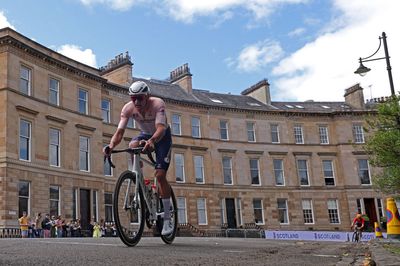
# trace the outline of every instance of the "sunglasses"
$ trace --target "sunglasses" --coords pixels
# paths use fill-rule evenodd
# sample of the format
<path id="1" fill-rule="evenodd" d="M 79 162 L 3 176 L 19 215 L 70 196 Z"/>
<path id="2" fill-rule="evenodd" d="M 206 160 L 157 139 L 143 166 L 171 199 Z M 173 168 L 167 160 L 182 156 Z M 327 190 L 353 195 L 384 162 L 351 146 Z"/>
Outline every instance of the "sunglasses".
<path id="1" fill-rule="evenodd" d="M 143 95 L 139 95 L 137 96 L 131 96 L 131 99 L 133 102 L 138 101 L 140 102 L 141 100 L 142 102 L 145 96 Z"/>

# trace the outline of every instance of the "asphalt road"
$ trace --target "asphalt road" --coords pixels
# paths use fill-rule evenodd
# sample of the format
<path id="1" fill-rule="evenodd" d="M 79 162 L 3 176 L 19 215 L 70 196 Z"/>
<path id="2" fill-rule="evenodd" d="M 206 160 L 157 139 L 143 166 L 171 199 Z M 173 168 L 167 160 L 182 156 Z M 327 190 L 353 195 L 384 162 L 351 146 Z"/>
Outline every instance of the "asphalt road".
<path id="1" fill-rule="evenodd" d="M 284 241 L 260 239 L 226 238 L 188 238 L 184 237 L 176 238 L 172 245 L 165 245 L 160 238 L 146 237 L 135 247 L 127 247 L 117 238 L 72 238 L 50 239 L 0 239 L 0 265 L 51 265 L 55 266 L 64 265 L 110 265 L 114 266 L 121 265 L 244 265 L 248 266 L 261 265 L 358 265 L 356 261 L 361 261 L 367 248 L 365 243 L 358 244 L 338 242 Z"/>

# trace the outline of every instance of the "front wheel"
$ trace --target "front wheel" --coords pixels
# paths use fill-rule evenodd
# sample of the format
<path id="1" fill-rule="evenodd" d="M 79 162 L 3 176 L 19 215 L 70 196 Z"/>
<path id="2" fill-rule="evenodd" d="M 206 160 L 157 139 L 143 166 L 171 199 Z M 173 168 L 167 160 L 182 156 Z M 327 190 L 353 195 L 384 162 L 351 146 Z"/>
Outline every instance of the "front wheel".
<path id="1" fill-rule="evenodd" d="M 121 174 L 116 184 L 113 203 L 114 211 L 114 218 L 118 235 L 124 244 L 128 246 L 135 246 L 140 240 L 144 229 L 145 219 L 145 203 L 142 190 L 138 185 L 136 181 L 136 175 L 130 171 L 126 171 Z"/>
<path id="2" fill-rule="evenodd" d="M 171 244 L 176 236 L 177 230 L 178 221 L 177 212 L 178 211 L 176 199 L 173 191 L 171 186 L 170 209 L 170 214 L 174 229 L 173 230 L 169 235 L 161 235 L 164 219 L 159 216 L 157 220 L 157 227 L 162 239 L 164 243 L 169 244 Z M 162 206 L 162 201 L 160 198 L 160 206 Z"/>

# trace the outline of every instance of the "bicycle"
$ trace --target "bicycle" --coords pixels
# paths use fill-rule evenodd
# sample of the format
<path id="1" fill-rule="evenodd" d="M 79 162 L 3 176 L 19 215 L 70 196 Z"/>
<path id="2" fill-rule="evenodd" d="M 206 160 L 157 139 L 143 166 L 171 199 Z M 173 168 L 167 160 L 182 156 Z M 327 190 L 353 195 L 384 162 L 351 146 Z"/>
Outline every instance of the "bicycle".
<path id="1" fill-rule="evenodd" d="M 130 148 L 119 150 L 112 150 L 112 153 L 128 152 L 132 157 L 132 166 L 131 170 L 124 171 L 119 177 L 115 187 L 113 203 L 114 213 L 114 218 L 118 235 L 125 245 L 132 247 L 138 244 L 143 234 L 144 228 L 144 223 L 150 229 L 155 229 L 157 234 L 160 234 L 164 243 L 171 244 L 176 236 L 177 230 L 177 205 L 175 196 L 171 186 L 171 208 L 170 210 L 172 223 L 174 228 L 172 233 L 168 235 L 161 235 L 164 220 L 163 218 L 164 214 L 161 197 L 159 198 L 157 179 L 154 176 L 154 181 L 149 180 L 144 178 L 141 166 L 141 161 L 153 166 L 156 164 L 150 152 L 148 155 L 149 160 L 141 157 L 143 147 Z M 111 167 L 115 168 L 110 156 L 106 156 Z"/>
<path id="2" fill-rule="evenodd" d="M 354 231 L 352 237 L 352 242 L 360 242 L 361 240 L 361 227 L 359 227 L 355 226 Z"/>

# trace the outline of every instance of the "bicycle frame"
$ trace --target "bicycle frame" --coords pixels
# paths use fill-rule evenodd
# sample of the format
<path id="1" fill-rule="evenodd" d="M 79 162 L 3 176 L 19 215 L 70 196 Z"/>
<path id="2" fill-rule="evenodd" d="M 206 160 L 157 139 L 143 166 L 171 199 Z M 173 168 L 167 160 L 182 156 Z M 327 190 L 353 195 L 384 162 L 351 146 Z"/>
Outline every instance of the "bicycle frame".
<path id="1" fill-rule="evenodd" d="M 155 164 L 141 157 L 140 153 L 134 152 L 130 152 L 132 159 L 132 166 L 130 170 L 132 172 L 136 175 L 136 181 L 138 185 L 136 186 L 134 199 L 136 203 L 139 198 L 139 189 L 142 189 L 147 210 L 148 210 L 152 219 L 156 219 L 156 215 L 161 215 L 156 211 L 160 208 L 157 200 L 155 208 L 152 206 L 151 201 L 152 200 L 149 194 L 150 193 L 146 188 L 144 181 L 144 177 L 142 169 L 140 165 L 141 161 L 146 163 L 152 166 Z M 125 201 L 124 208 L 128 202 L 128 193 L 130 186 L 131 179 L 128 184 L 127 190 L 125 196 Z M 158 194 L 158 183 L 156 178 L 154 176 L 154 181 L 156 188 L 156 197 Z"/>

